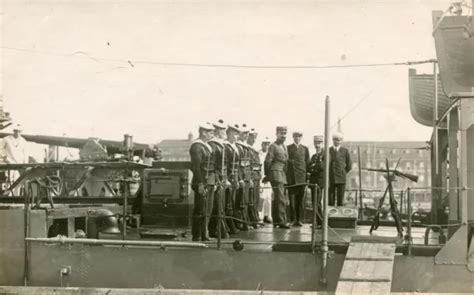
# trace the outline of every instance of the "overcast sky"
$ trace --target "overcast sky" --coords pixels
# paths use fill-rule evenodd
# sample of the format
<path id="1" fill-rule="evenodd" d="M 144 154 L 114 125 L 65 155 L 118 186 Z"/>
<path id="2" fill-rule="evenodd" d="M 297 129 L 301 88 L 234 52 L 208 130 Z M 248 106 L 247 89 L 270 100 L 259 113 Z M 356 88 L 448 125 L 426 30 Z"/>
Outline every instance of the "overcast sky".
<path id="1" fill-rule="evenodd" d="M 2 68 L 4 105 L 16 121 L 22 123 L 27 134 L 43 134 L 106 138 L 121 140 L 124 133 L 131 133 L 138 142 L 154 142 L 167 138 L 185 138 L 190 131 L 195 133 L 198 122 L 222 119 L 234 123 L 246 123 L 260 131 L 260 135 L 273 138 L 275 125 L 287 125 L 290 132 L 297 129 L 304 133 L 304 142 L 309 145 L 312 135 L 323 133 L 324 96 L 331 96 L 333 124 L 341 117 L 345 140 L 423 141 L 429 139 L 431 129 L 420 125 L 412 119 L 409 108 L 408 66 L 324 69 L 267 69 L 212 67 L 164 66 L 153 62 L 276 66 L 281 65 L 340 65 L 413 61 L 435 58 L 434 41 L 432 37 L 432 10 L 446 10 L 451 1 L 432 0 L 420 1 L 217 1 L 53 1 L 34 1 L 2 0 Z M 433 67 L 429 65 L 415 67 L 419 72 L 431 73 Z"/>

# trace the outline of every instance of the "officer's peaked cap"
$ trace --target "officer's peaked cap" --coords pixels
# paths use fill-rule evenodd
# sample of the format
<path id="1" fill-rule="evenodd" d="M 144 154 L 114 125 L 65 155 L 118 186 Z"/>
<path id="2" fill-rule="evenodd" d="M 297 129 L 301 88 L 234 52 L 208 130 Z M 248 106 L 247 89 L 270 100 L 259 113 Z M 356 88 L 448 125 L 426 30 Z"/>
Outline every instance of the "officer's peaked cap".
<path id="1" fill-rule="evenodd" d="M 321 135 L 315 135 L 313 138 L 314 142 L 323 142 L 323 136 Z"/>

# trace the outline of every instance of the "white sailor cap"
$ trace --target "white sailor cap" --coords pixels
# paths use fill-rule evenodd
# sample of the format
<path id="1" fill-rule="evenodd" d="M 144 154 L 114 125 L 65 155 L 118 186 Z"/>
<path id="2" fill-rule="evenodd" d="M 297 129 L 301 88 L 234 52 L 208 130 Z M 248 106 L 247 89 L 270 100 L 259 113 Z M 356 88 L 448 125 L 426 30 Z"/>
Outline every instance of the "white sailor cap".
<path id="1" fill-rule="evenodd" d="M 240 132 L 245 133 L 250 132 L 250 130 L 245 123 L 243 124 L 242 125 L 240 129 Z"/>
<path id="2" fill-rule="evenodd" d="M 271 143 L 270 139 L 267 137 L 265 137 L 262 141 L 262 143 Z"/>
<path id="3" fill-rule="evenodd" d="M 240 128 L 238 124 L 230 124 L 227 126 L 227 130 L 233 130 L 239 132 L 240 132 Z"/>
<path id="4" fill-rule="evenodd" d="M 257 135 L 259 133 L 253 128 L 251 128 L 249 132 L 249 134 L 253 135 Z"/>
<path id="5" fill-rule="evenodd" d="M 226 125 L 224 124 L 224 120 L 220 119 L 218 121 L 212 124 L 215 128 L 224 129 L 226 128 Z"/>
<path id="6" fill-rule="evenodd" d="M 205 130 L 210 131 L 214 130 L 214 127 L 208 122 L 203 123 L 199 124 L 199 128 Z"/>
<path id="7" fill-rule="evenodd" d="M 21 124 L 14 124 L 13 127 L 13 131 L 16 131 L 14 130 L 18 131 L 22 131 L 22 127 Z"/>

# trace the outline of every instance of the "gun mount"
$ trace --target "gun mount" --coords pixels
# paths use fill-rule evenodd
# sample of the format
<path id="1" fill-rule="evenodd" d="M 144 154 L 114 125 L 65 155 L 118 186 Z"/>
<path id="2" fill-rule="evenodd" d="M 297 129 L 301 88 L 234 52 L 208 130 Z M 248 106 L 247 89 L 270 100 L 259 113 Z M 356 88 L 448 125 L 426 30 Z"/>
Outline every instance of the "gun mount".
<path id="1" fill-rule="evenodd" d="M 369 233 L 378 228 L 380 224 L 380 216 L 383 210 L 384 199 L 388 193 L 389 196 L 390 212 L 395 221 L 395 225 L 396 225 L 399 236 L 402 237 L 403 235 L 403 230 L 401 220 L 400 213 L 398 209 L 397 202 L 394 196 L 392 183 L 396 181 L 396 177 L 401 177 L 409 180 L 414 182 L 418 182 L 418 176 L 402 172 L 397 169 L 400 162 L 402 158 L 399 158 L 396 164 L 394 169 L 389 169 L 389 161 L 390 160 L 386 159 L 386 169 L 363 168 L 364 170 L 384 173 L 385 178 L 387 182 L 387 186 L 385 191 L 382 197 L 379 202 L 379 205 L 372 223 Z"/>
<path id="2" fill-rule="evenodd" d="M 79 149 L 80 161 L 101 161 L 113 159 L 115 154 L 122 154 L 129 158 L 133 156 L 152 158 L 156 160 L 160 160 L 161 156 L 160 151 L 156 145 L 145 144 L 141 143 L 133 143 L 130 135 L 125 135 L 124 141 L 105 140 L 97 138 L 77 138 L 42 135 L 22 135 L 27 141 L 39 144 L 43 144 L 53 146 L 58 146 Z M 0 133 L 0 139 L 11 134 L 8 133 Z"/>

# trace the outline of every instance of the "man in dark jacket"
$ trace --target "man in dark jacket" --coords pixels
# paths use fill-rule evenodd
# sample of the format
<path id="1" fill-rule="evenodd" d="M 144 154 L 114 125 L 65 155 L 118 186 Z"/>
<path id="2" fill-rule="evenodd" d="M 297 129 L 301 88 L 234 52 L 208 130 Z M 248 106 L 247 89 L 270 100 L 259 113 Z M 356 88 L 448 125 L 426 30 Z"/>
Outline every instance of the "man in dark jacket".
<path id="1" fill-rule="evenodd" d="M 309 151 L 307 147 L 301 144 L 302 133 L 297 131 L 293 133 L 294 143 L 287 146 L 289 159 L 287 177 L 288 186 L 288 190 L 290 202 L 290 218 L 294 226 L 302 226 L 302 217 L 305 205 L 303 201 L 306 188 L 306 169 L 310 159 L 309 155 Z"/>
<path id="2" fill-rule="evenodd" d="M 249 133 L 249 136 L 247 140 L 247 145 L 249 149 L 250 155 L 250 163 L 252 171 L 251 174 L 253 185 L 250 189 L 249 194 L 249 201 L 248 212 L 249 218 L 254 228 L 258 227 L 259 218 L 258 213 L 258 206 L 260 198 L 260 192 L 261 170 L 261 164 L 258 150 L 254 147 L 258 134 L 256 130 L 252 128 Z"/>
<path id="3" fill-rule="evenodd" d="M 307 168 L 308 182 L 313 185 L 309 188 L 311 188 L 311 195 L 312 199 L 313 209 L 317 211 L 317 216 L 316 220 L 318 227 L 322 225 L 322 206 L 321 202 L 322 198 L 322 190 L 324 186 L 324 151 L 322 147 L 323 140 L 323 136 L 319 135 L 313 137 L 314 145 L 316 150 L 315 154 L 312 156 Z"/>
<path id="4" fill-rule="evenodd" d="M 240 179 L 239 171 L 240 161 L 240 157 L 239 150 L 236 144 L 239 135 L 240 127 L 235 124 L 233 125 L 228 125 L 226 132 L 227 138 L 224 142 L 225 152 L 225 157 L 227 160 L 227 176 L 228 184 L 225 195 L 225 220 L 230 234 L 235 234 L 239 232 L 237 228 L 234 216 L 237 209 L 236 206 L 236 198 L 239 187 Z"/>
<path id="5" fill-rule="evenodd" d="M 190 148 L 191 166 L 191 170 L 193 174 L 192 184 L 192 188 L 194 192 L 194 204 L 192 228 L 192 241 L 209 241 L 208 228 L 209 219 L 212 212 L 215 181 L 216 176 L 215 173 L 213 152 L 211 146 L 207 143 L 212 137 L 212 133 L 214 129 L 212 125 L 208 123 L 204 123 L 199 126 L 199 138 L 192 143 Z"/>
<path id="6" fill-rule="evenodd" d="M 274 195 L 274 199 L 272 203 L 272 216 L 274 227 L 278 227 L 287 229 L 291 228 L 287 222 L 286 211 L 286 206 L 288 200 L 284 192 L 284 186 L 287 182 L 286 176 L 288 157 L 288 153 L 284 143 L 286 139 L 287 127 L 278 126 L 277 129 L 277 138 L 275 142 L 270 145 L 264 162 L 264 167 L 265 177 L 263 181 L 264 183 L 269 182 L 271 183 Z"/>
<path id="7" fill-rule="evenodd" d="M 250 190 L 253 186 L 251 165 L 250 158 L 250 150 L 246 142 L 249 135 L 250 129 L 245 125 L 247 124 L 242 124 L 239 135 L 239 139 L 236 143 L 240 156 L 240 160 L 239 171 L 240 177 L 239 188 L 237 192 L 236 201 L 236 208 L 235 217 L 240 220 L 236 224 L 240 230 L 247 231 L 249 230 L 249 224 L 252 222 L 248 213 L 249 203 L 249 196 Z"/>
<path id="8" fill-rule="evenodd" d="M 329 177 L 330 175 L 329 200 L 329 205 L 334 207 L 336 196 L 337 198 L 337 206 L 342 206 L 344 197 L 345 190 L 346 178 L 347 173 L 351 170 L 352 164 L 349 151 L 345 148 L 340 145 L 343 139 L 342 134 L 337 133 L 333 135 L 333 146 L 329 149 L 330 159 L 330 170 Z"/>
<path id="9" fill-rule="evenodd" d="M 223 120 L 220 120 L 212 124 L 214 128 L 214 137 L 208 141 L 209 145 L 212 147 L 215 165 L 216 183 L 216 189 L 214 193 L 214 200 L 213 209 L 209 224 L 209 236 L 214 238 L 218 236 L 219 231 L 218 226 L 220 226 L 221 238 L 229 238 L 228 232 L 229 230 L 223 217 L 225 216 L 225 191 L 229 184 L 227 177 L 227 172 L 228 160 L 225 156 L 225 150 L 226 126 Z M 220 213 L 221 219 L 219 220 L 219 215 Z"/>

